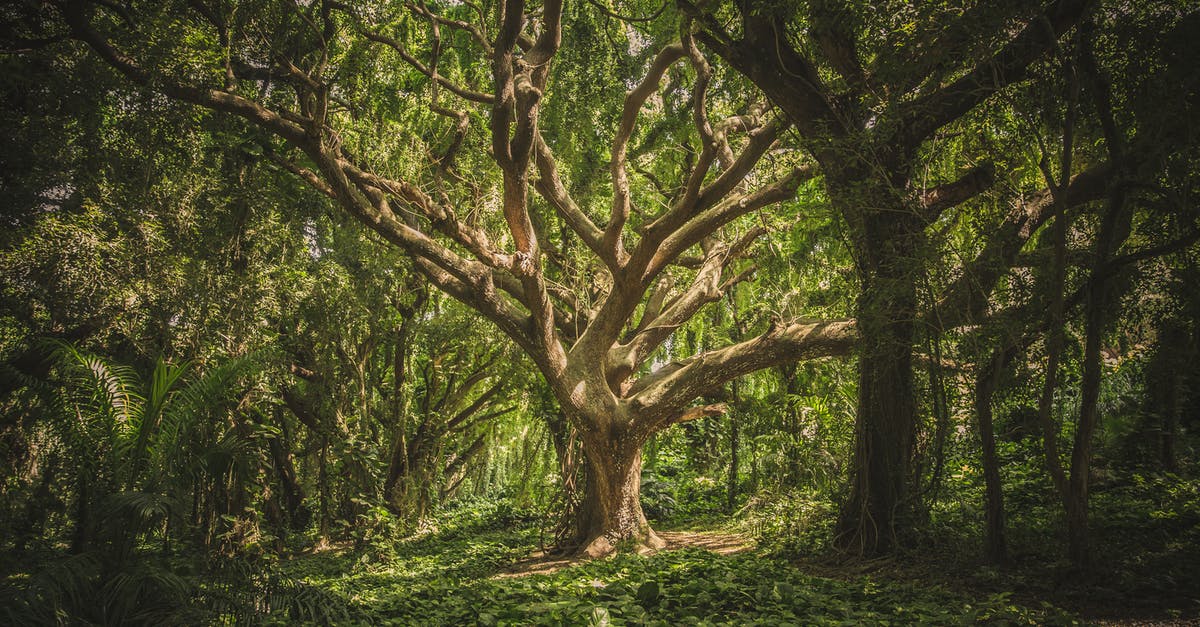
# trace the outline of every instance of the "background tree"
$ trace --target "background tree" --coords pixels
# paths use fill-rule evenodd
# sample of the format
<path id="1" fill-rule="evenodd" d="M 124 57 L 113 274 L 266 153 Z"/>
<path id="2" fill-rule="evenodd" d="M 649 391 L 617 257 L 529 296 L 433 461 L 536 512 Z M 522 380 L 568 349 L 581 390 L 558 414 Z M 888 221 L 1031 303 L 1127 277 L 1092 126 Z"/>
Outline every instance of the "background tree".
<path id="1" fill-rule="evenodd" d="M 918 421 L 912 362 L 922 318 L 934 335 L 981 320 L 993 290 L 1031 236 L 1053 216 L 1094 201 L 1128 193 L 1124 186 L 1107 184 L 1115 174 L 1121 178 L 1126 157 L 1112 158 L 1130 149 L 1142 159 L 1149 146 L 1129 149 L 1106 105 L 1088 111 L 1096 128 L 1107 128 L 1105 143 L 1110 152 L 1072 160 L 1070 136 L 1061 160 L 1062 172 L 1048 191 L 1024 191 L 1034 198 L 993 225 L 976 257 L 961 266 L 958 283 L 944 286 L 935 305 L 921 305 L 918 288 L 938 243 L 936 237 L 955 216 L 954 208 L 979 197 L 999 180 L 1019 179 L 1020 170 L 1004 170 L 1006 156 L 986 145 L 947 148 L 946 139 L 986 118 L 993 103 L 1027 81 L 1040 78 L 1039 66 L 1086 23 L 1090 33 L 1095 3 L 1064 1 L 1044 4 L 980 5 L 961 11 L 935 6 L 836 6 L 818 1 L 799 7 L 681 5 L 698 22 L 703 43 L 754 83 L 796 125 L 802 146 L 817 162 L 831 203 L 839 210 L 848 231 L 860 287 L 855 316 L 860 335 L 857 436 L 853 490 L 841 517 L 842 544 L 870 554 L 889 550 L 915 519 L 910 474 Z M 1089 95 L 1104 100 L 1103 81 L 1091 81 Z M 1089 409 L 1083 431 L 1084 443 L 1094 421 Z M 1079 465 L 1086 467 L 1086 444 L 1081 443 Z M 1097 375 L 1092 367 L 1086 388 L 1091 392 Z M 1083 37 L 1084 59 L 1090 53 L 1089 35 Z M 1121 209 L 1111 215 L 1129 216 L 1128 207 Z M 1062 72 L 1078 71 L 1068 63 Z"/>

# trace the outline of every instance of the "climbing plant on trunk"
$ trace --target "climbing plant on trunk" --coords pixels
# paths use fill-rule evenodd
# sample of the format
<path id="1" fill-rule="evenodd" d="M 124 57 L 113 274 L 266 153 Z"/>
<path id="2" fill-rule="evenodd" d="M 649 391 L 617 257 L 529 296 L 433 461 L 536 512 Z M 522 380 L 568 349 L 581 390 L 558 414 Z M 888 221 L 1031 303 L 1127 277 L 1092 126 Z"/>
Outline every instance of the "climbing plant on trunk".
<path id="1" fill-rule="evenodd" d="M 795 11 L 791 6 L 736 3 L 731 7 L 681 0 L 680 7 L 696 21 L 702 43 L 753 82 L 785 115 L 799 133 L 799 142 L 814 158 L 831 202 L 845 221 L 860 288 L 855 314 L 860 335 L 856 441 L 851 489 L 836 531 L 842 546 L 868 554 L 889 551 L 913 521 L 910 468 L 918 422 L 913 363 L 920 322 L 929 322 L 932 333 L 978 320 L 990 293 L 1019 250 L 1051 212 L 1014 211 L 993 234 L 977 260 L 970 260 L 932 317 L 922 310 L 917 291 L 930 250 L 928 230 L 944 225 L 950 210 L 986 192 L 996 180 L 995 155 L 978 155 L 972 165 L 956 163 L 957 174 L 932 166 L 942 130 L 975 111 L 1002 90 L 1029 77 L 1031 65 L 1046 56 L 1083 16 L 1090 3 L 1085 0 L 1062 0 L 1040 7 L 1019 3 L 1000 8 L 983 3 L 951 16 L 933 5 L 881 7 L 876 3 L 842 4 L 816 0 Z M 1071 183 L 1069 206 L 1095 199 L 1103 190 L 1093 172 Z M 897 19 L 920 25 L 916 29 L 898 28 Z"/>

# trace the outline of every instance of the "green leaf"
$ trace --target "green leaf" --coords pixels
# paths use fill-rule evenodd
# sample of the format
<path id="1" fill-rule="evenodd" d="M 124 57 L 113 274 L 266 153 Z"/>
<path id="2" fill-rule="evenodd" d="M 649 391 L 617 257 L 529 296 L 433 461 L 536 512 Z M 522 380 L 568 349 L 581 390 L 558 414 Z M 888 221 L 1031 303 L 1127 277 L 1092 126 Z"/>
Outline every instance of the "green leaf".
<path id="1" fill-rule="evenodd" d="M 636 595 L 640 603 L 644 606 L 654 605 L 658 602 L 660 594 L 660 585 L 655 581 L 651 580 L 643 583 L 639 586 Z"/>

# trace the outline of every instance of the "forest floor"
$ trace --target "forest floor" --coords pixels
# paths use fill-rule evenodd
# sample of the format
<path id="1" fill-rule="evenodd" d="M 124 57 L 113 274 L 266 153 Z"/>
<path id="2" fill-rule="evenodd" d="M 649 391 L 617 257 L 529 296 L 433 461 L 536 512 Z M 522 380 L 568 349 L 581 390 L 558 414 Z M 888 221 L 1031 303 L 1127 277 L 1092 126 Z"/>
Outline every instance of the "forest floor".
<path id="1" fill-rule="evenodd" d="M 313 622 L 339 624 L 424 625 L 468 624 L 483 625 L 862 625 L 905 624 L 958 625 L 986 622 L 1017 625 L 1077 624 L 1075 616 L 1048 604 L 1016 602 L 1009 594 L 956 589 L 929 580 L 911 581 L 868 573 L 830 570 L 820 574 L 803 562 L 756 546 L 752 539 L 718 526 L 659 531 L 669 546 L 651 555 L 623 554 L 585 562 L 557 559 L 538 551 L 541 535 L 532 520 L 513 520 L 487 511 L 448 523 L 423 536 L 347 550 L 294 556 L 278 563 L 279 579 L 292 582 L 284 588 L 304 593 L 307 611 L 290 613 Z"/>
<path id="2" fill-rule="evenodd" d="M 682 530 L 656 532 L 667 543 L 662 551 L 673 551 L 693 548 L 705 550 L 718 555 L 730 555 L 752 550 L 755 546 L 750 539 L 741 534 L 722 531 L 706 531 Z M 570 555 L 564 555 L 540 548 L 527 557 L 506 568 L 496 575 L 497 578 L 510 578 L 538 574 L 551 574 L 562 569 L 584 564 L 589 559 Z"/>
<path id="3" fill-rule="evenodd" d="M 296 543 L 294 552 L 223 558 L 185 576 L 197 583 L 183 624 L 469 625 L 959 625 L 1200 625 L 1200 587 L 1196 587 L 1198 531 L 1192 518 L 1181 519 L 1151 535 L 1140 518 L 1098 530 L 1107 561 L 1093 573 L 1074 573 L 1054 549 L 1060 538 L 1014 534 L 1012 562 L 1003 570 L 984 565 L 978 554 L 978 540 L 963 521 L 934 526 L 912 551 L 883 560 L 855 560 L 821 549 L 827 542 L 803 540 L 824 533 L 768 533 L 777 543 L 762 543 L 763 530 L 741 535 L 742 523 L 715 516 L 689 526 L 658 524 L 667 547 L 650 555 L 624 554 L 588 561 L 559 559 L 545 552 L 546 537 L 537 514 L 499 500 L 468 503 L 445 510 L 413 537 L 364 529 L 359 543 L 333 543 L 316 552 Z M 79 561 L 69 558 L 32 579 L 44 593 L 61 589 L 44 583 L 59 580 Z M 1120 552 L 1119 536 L 1140 546 L 1140 552 Z M 5 620 L 4 596 L 0 593 L 0 623 L 32 624 Z M 1130 539 L 1133 524 L 1142 527 L 1141 536 Z"/>

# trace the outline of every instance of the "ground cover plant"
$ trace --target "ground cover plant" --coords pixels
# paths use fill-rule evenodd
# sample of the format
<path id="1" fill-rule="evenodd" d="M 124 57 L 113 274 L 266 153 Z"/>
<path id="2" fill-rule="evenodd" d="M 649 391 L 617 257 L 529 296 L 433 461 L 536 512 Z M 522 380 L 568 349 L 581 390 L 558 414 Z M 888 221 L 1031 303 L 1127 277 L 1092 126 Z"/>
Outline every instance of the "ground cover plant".
<path id="1" fill-rule="evenodd" d="M 540 624 L 620 625 L 729 624 L 968 624 L 987 621 L 997 624 L 1075 624 L 1071 614 L 1050 606 L 1021 607 L 1004 594 L 975 598 L 922 584 L 878 580 L 872 577 L 829 578 L 809 575 L 786 557 L 748 547 L 734 555 L 721 555 L 699 547 L 672 548 L 651 556 L 625 554 L 611 559 L 567 564 L 552 572 L 528 574 L 527 566 L 512 568 L 536 546 L 534 526 L 514 527 L 511 518 L 493 519 L 486 510 L 493 504 L 462 506 L 482 515 L 460 527 L 461 522 L 397 544 L 385 559 L 364 559 L 353 554 L 304 556 L 282 566 L 290 576 L 331 592 L 354 621 L 377 624 Z"/>
<path id="2" fill-rule="evenodd" d="M 393 623 L 1021 623 L 1200 620 L 1200 438 L 1200 53 L 1200 10 L 1183 0 L 852 1 L 801 0 L 25 0 L 0 4 L 0 488 L 0 621 L 18 624 Z"/>

